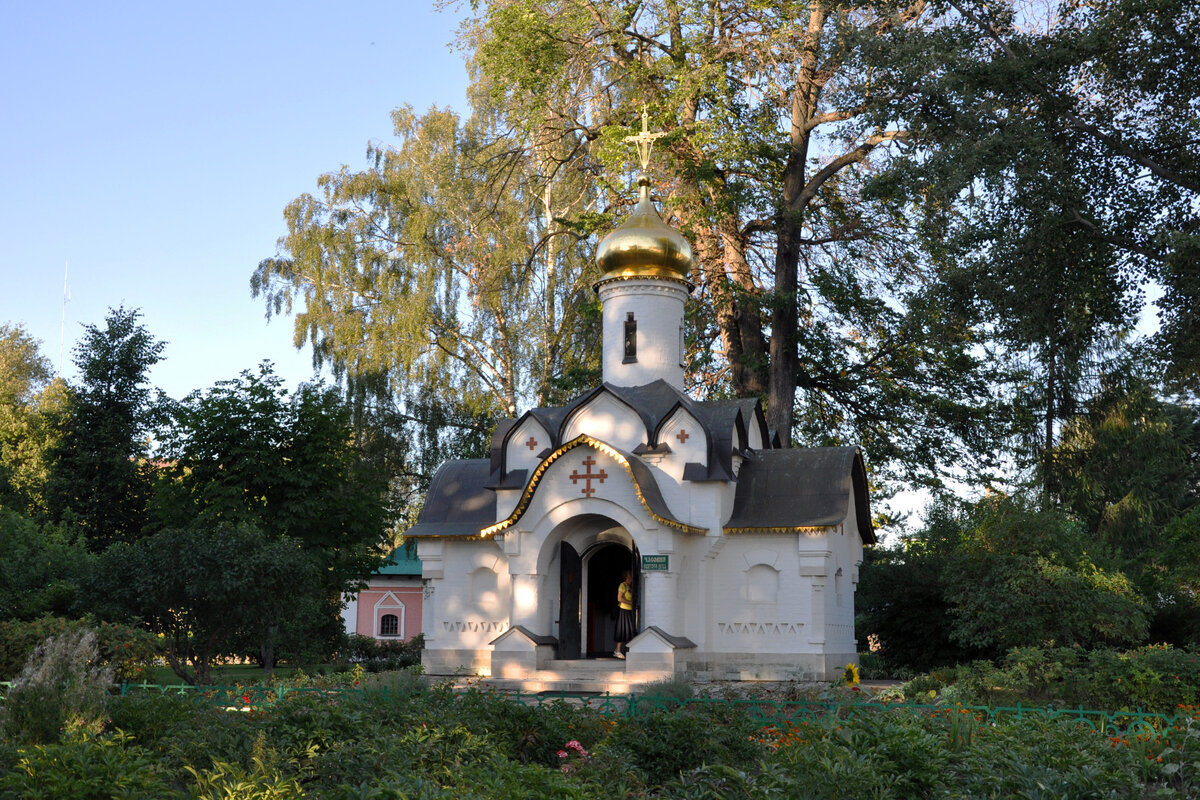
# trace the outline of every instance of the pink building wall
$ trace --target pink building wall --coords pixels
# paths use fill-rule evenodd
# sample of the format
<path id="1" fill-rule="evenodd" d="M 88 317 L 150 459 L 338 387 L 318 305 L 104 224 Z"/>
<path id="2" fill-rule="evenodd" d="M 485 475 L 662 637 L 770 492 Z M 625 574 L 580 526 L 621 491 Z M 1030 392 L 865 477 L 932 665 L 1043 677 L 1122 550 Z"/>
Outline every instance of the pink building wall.
<path id="1" fill-rule="evenodd" d="M 377 638 L 407 640 L 421 632 L 422 616 L 423 590 L 419 583 L 413 586 L 373 585 L 359 593 L 357 604 L 357 632 L 361 635 L 373 636 Z M 390 613 L 399 617 L 399 636 L 380 636 L 380 621 L 384 615 Z"/>

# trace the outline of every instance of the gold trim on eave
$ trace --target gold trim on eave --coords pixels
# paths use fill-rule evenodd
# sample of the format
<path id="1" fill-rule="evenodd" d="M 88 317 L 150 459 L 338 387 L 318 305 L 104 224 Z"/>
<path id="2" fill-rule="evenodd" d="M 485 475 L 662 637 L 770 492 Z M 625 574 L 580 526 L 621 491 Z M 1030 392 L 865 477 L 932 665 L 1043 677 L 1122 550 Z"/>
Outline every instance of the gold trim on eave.
<path id="1" fill-rule="evenodd" d="M 795 526 L 773 527 L 726 527 L 722 529 L 725 534 L 779 533 L 823 533 L 829 531 L 834 531 L 838 526 Z"/>
<path id="2" fill-rule="evenodd" d="M 564 454 L 581 445 L 588 445 L 607 455 L 623 467 L 629 475 L 639 501 L 654 520 L 661 524 L 689 533 L 704 534 L 708 529 L 698 527 L 660 516 L 651 509 L 645 498 L 629 463 L 622 453 L 604 442 L 584 434 L 563 445 L 543 459 L 534 472 L 526 486 L 514 510 L 508 518 L 481 530 L 478 534 L 480 538 L 489 537 L 511 526 L 525 513 L 540 480 L 550 466 Z"/>

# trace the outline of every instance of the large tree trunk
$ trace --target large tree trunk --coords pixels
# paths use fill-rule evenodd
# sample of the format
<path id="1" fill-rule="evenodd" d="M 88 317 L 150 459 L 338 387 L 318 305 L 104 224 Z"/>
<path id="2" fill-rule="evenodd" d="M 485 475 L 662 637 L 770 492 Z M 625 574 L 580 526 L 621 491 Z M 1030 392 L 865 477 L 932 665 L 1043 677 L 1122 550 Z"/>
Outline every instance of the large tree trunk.
<path id="1" fill-rule="evenodd" d="M 797 340 L 798 318 L 799 254 L 802 236 L 803 211 L 813 196 L 814 187 L 806 187 L 805 175 L 811 135 L 810 120 L 814 114 L 823 84 L 817 70 L 821 34 L 826 17 L 826 9 L 818 2 L 812 2 L 810 9 L 801 62 L 791 100 L 791 124 L 789 153 L 782 178 L 783 197 L 776 221 L 777 231 L 774 288 L 771 318 L 770 369 L 767 420 L 769 427 L 778 433 L 784 447 L 791 445 L 798 366 Z"/>

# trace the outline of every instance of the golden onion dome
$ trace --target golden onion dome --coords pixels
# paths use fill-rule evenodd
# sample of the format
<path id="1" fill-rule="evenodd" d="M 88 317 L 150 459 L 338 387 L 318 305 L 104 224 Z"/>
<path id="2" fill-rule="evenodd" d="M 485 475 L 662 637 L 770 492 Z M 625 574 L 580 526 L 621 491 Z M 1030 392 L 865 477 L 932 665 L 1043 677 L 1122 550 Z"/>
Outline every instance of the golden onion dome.
<path id="1" fill-rule="evenodd" d="M 650 178 L 643 173 L 639 178 L 640 198 L 629 218 L 603 238 L 597 250 L 596 260 L 602 274 L 597 284 L 620 278 L 662 278 L 686 282 L 692 262 L 691 246 L 681 233 L 663 222 L 650 198 Z"/>

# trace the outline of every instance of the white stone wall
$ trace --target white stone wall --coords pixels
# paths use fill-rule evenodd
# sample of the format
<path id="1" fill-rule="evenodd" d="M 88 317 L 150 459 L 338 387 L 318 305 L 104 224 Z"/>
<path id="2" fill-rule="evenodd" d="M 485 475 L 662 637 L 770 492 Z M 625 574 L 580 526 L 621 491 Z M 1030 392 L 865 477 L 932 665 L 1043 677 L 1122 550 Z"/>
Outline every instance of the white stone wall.
<path id="1" fill-rule="evenodd" d="M 602 368 L 604 381 L 619 386 L 640 386 L 661 379 L 682 390 L 684 384 L 682 340 L 684 304 L 688 294 L 685 286 L 676 282 L 649 279 L 614 280 L 601 286 L 598 293 L 603 306 L 603 345 Z M 630 311 L 637 322 L 637 361 L 625 364 L 624 325 Z"/>
<path id="2" fill-rule="evenodd" d="M 611 394 L 603 392 L 596 395 L 591 401 L 577 409 L 564 421 L 561 442 L 566 443 L 585 433 L 623 451 L 629 452 L 647 441 L 646 426 L 640 415 Z"/>
<path id="3" fill-rule="evenodd" d="M 423 608 L 423 626 L 426 637 L 426 651 L 434 660 L 425 659 L 427 667 L 445 668 L 448 661 L 451 672 L 460 666 L 472 669 L 485 662 L 489 643 L 509 628 L 511 600 L 511 582 L 507 559 L 497 542 L 490 540 L 423 539 L 418 542 L 418 554 L 423 564 L 423 577 L 430 582 L 431 591 L 427 591 Z M 467 660 L 465 653 L 480 654 Z"/>
<path id="4" fill-rule="evenodd" d="M 538 455 L 552 445 L 553 440 L 551 436 L 536 419 L 529 417 L 522 421 L 515 430 L 510 433 L 507 443 L 505 465 L 508 470 L 519 469 L 534 470 L 540 462 Z"/>

